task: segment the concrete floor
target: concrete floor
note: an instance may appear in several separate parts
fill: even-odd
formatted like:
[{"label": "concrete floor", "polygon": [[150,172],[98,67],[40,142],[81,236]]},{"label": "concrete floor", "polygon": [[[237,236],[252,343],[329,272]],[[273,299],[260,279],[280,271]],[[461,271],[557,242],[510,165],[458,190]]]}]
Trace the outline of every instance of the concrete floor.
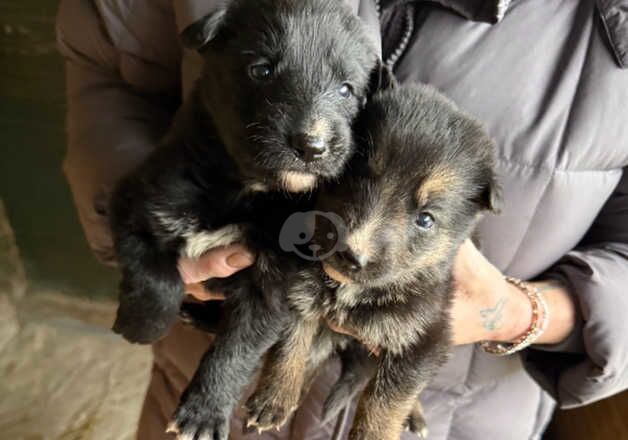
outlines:
[{"label": "concrete floor", "polygon": [[56,49],[54,26],[58,0],[5,0],[0,2],[0,440],[84,440],[117,440],[133,438],[143,395],[149,376],[151,357],[148,347],[130,346],[108,330],[113,319],[117,272],[99,265],[89,251],[78,223],[71,196],[62,173],[62,162],[65,149],[64,121],[65,105],[63,61]]},{"label": "concrete floor", "polygon": [[109,330],[116,309],[112,302],[98,302],[66,295],[56,291],[31,290],[24,278],[20,260],[0,200],[0,266],[4,269],[0,273],[0,397],[0,439],[25,440],[122,440],[134,438],[137,421],[151,366],[151,355],[149,348],[130,345]]}]

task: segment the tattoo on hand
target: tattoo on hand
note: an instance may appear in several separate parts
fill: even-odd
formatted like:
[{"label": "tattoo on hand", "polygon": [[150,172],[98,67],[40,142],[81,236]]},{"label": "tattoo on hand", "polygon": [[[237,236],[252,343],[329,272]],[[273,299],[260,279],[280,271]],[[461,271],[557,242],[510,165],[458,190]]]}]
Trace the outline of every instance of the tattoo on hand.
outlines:
[{"label": "tattoo on hand", "polygon": [[499,329],[501,325],[502,314],[504,306],[508,300],[508,299],[504,297],[497,301],[494,307],[481,309],[480,312],[480,316],[482,323],[483,328],[489,331],[493,331]]}]

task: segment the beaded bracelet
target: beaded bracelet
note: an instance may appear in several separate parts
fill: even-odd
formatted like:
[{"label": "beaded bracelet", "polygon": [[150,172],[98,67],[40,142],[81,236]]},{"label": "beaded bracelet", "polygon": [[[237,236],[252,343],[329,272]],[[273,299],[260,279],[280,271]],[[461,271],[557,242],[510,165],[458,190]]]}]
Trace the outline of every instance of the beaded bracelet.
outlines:
[{"label": "beaded bracelet", "polygon": [[510,277],[505,277],[505,280],[519,288],[527,295],[531,302],[532,306],[532,321],[527,331],[521,336],[512,342],[507,342],[485,341],[480,342],[480,346],[482,350],[493,355],[502,356],[510,355],[522,350],[535,342],[546,329],[549,322],[549,314],[547,304],[539,289],[530,284],[518,279]]}]

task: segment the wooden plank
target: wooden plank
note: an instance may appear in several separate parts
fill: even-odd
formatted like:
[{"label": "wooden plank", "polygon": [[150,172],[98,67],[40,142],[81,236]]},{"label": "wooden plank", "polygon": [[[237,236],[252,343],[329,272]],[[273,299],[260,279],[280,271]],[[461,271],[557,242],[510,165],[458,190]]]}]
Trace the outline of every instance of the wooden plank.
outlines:
[{"label": "wooden plank", "polygon": [[563,410],[557,411],[544,440],[628,440],[628,391],[615,396],[587,406],[570,410]]}]

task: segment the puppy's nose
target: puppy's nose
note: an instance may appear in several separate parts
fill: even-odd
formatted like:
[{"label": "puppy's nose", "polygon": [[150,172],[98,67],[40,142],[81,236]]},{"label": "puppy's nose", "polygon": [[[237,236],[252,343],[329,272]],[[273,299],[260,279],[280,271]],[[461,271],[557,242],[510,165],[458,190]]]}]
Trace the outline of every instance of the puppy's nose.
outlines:
[{"label": "puppy's nose", "polygon": [[356,253],[349,249],[345,251],[339,252],[338,255],[341,259],[345,261],[349,270],[356,272],[362,269],[367,265],[368,261],[368,257],[363,254]]},{"label": "puppy's nose", "polygon": [[316,160],[322,157],[328,149],[325,141],[322,137],[318,137],[304,134],[293,135],[292,142],[292,146],[299,154],[304,161],[309,162]]}]

